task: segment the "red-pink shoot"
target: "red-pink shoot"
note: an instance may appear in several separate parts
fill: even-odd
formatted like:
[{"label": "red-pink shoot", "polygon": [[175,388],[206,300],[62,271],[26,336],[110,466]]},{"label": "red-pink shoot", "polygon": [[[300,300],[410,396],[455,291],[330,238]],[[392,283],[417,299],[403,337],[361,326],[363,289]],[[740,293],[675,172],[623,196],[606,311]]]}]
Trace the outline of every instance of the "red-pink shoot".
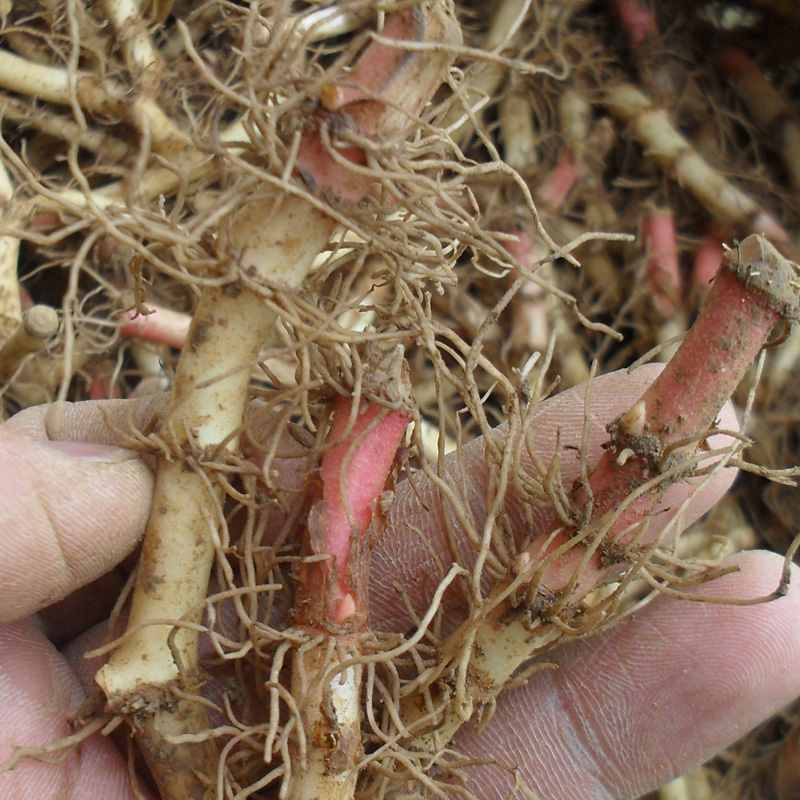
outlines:
[{"label": "red-pink shoot", "polygon": [[307,560],[301,565],[295,622],[309,628],[337,632],[343,626],[356,630],[366,621],[368,569],[371,547],[368,532],[379,505],[381,496],[391,482],[393,467],[411,417],[406,407],[390,408],[362,399],[354,416],[354,398],[339,397],[335,400],[333,417],[327,439],[334,444],[323,456],[320,474],[323,495],[309,513],[304,549],[306,557],[329,556],[318,560]]},{"label": "red-pink shoot", "polygon": [[647,270],[651,299],[656,312],[664,319],[670,319],[680,310],[682,295],[682,279],[680,274],[676,234],[674,219],[670,211],[665,209],[651,209],[645,216],[642,226],[647,253]]},{"label": "red-pink shoot", "polygon": [[166,345],[180,350],[185,343],[191,322],[191,318],[188,314],[177,312],[167,308],[148,303],[151,314],[140,314],[134,309],[127,310],[123,315],[126,320],[120,330],[122,336]]},{"label": "red-pink shoot", "polygon": [[[660,375],[628,412],[609,426],[610,439],[603,456],[586,483],[578,485],[572,492],[573,521],[570,527],[557,522],[549,532],[537,537],[519,564],[540,563],[543,556],[567,544],[574,537],[612,513],[616,514],[591,564],[582,573],[576,587],[577,596],[594,586],[615,551],[621,555],[633,537],[645,544],[649,537],[644,528],[670,484],[692,475],[698,450],[713,431],[715,419],[780,319],[797,319],[799,311],[797,269],[760,235],[752,235],[726,253],[699,316],[676,353]],[[572,548],[545,569],[542,582],[549,590],[559,592],[572,580],[576,564],[582,557],[581,548]],[[658,476],[665,476],[653,488],[626,503],[633,492]]]},{"label": "red-pink shoot", "polygon": [[433,49],[408,50],[402,42],[453,45],[461,43],[461,26],[444,6],[435,6],[425,13],[417,6],[390,14],[380,34],[382,38],[397,41],[397,46],[372,41],[353,67],[346,83],[325,85],[322,90],[319,107],[303,136],[297,156],[298,171],[315,191],[339,202],[359,203],[372,189],[374,180],[370,175],[361,173],[340,162],[337,158],[355,165],[365,165],[367,156],[359,146],[336,143],[336,130],[345,129],[375,142],[389,140],[402,141],[417,122],[417,116],[441,85],[443,72],[452,58],[446,47],[440,53]]}]

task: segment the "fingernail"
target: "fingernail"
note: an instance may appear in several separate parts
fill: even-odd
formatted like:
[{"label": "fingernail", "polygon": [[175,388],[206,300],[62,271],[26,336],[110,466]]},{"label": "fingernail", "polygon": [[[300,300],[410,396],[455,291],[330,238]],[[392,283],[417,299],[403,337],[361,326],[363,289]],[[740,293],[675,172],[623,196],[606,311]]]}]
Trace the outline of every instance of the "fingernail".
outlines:
[{"label": "fingernail", "polygon": [[78,460],[112,464],[120,463],[138,458],[140,454],[130,449],[114,446],[78,441],[62,441],[40,440],[39,444],[49,449]]}]

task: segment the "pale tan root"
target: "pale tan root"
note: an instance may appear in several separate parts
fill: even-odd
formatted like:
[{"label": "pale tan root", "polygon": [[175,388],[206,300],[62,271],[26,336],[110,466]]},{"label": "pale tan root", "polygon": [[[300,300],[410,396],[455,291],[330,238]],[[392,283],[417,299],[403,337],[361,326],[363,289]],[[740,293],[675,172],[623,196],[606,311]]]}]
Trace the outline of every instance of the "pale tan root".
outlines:
[{"label": "pale tan root", "polygon": [[[167,169],[157,165],[149,167],[144,171],[135,188],[135,197],[145,203],[163,195],[168,195],[176,190],[183,180],[190,182],[199,180],[214,171],[217,167],[212,157],[198,152],[192,147],[187,146],[175,158],[176,169]],[[93,189],[90,200],[100,211],[114,205],[125,206],[126,183],[118,181]],[[42,208],[61,208],[64,204],[73,205],[78,209],[85,209],[88,205],[86,196],[80,191],[69,187],[56,192],[57,201],[53,202],[44,197],[37,205]],[[231,143],[249,141],[242,121],[238,121],[219,133],[220,144],[227,145]],[[235,154],[241,153],[241,149],[229,148],[228,152]]]},{"label": "pale tan root", "polygon": [[296,650],[292,672],[292,696],[303,699],[301,710],[308,740],[304,749],[305,759],[301,757],[292,767],[293,780],[287,795],[288,800],[346,800],[353,797],[359,773],[357,766],[363,756],[361,729],[361,701],[362,667],[358,663],[341,669],[340,665],[361,651],[361,641],[348,642],[348,636],[336,637],[325,635]]},{"label": "pale tan root", "polygon": [[712,800],[713,792],[706,769],[701,767],[696,770],[673,780],[662,786],[658,792],[658,800]]},{"label": "pale tan root", "polygon": [[[492,25],[486,36],[483,45],[484,49],[488,51],[508,46],[519,28],[525,13],[530,4],[530,0],[503,0],[495,11]],[[484,98],[489,98],[494,94],[508,73],[508,69],[500,63],[486,63],[478,66],[469,80],[469,93],[478,97],[473,113],[478,111],[486,102]],[[457,125],[451,134],[454,140],[460,145],[465,143],[474,131],[473,121],[468,117],[459,123],[465,112],[460,105],[453,105],[439,122],[440,127],[447,128]]]},{"label": "pale tan root", "polygon": [[[219,493],[180,458],[180,447],[189,441],[212,456],[220,446],[231,452],[237,445],[237,432],[242,422],[252,364],[276,319],[257,292],[240,283],[206,289],[195,314],[187,346],[183,349],[163,436],[173,445],[171,455],[163,456],[155,489],[154,512],[146,538],[129,625],[132,632],[100,671],[97,678],[112,702],[140,686],[166,683],[178,678],[178,669],[167,641],[173,627],[165,624],[138,629],[156,619],[179,619],[204,599],[214,550],[213,533],[219,522]],[[302,200],[287,198],[275,215],[272,198],[250,204],[234,222],[233,238],[240,252],[240,274],[253,269],[258,279],[296,286],[301,283],[319,251],[325,247],[334,226],[332,220]],[[196,633],[185,629],[175,636],[175,646],[186,668],[196,664]],[[181,498],[176,506],[171,498]]]},{"label": "pale tan root", "polygon": [[218,748],[213,739],[197,737],[198,741],[187,741],[179,737],[202,734],[208,730],[209,724],[205,709],[201,704],[178,701],[166,694],[160,698],[155,708],[146,707],[139,714],[131,713],[129,719],[136,734],[137,745],[151,768],[163,800],[215,800],[218,796],[216,791],[215,772],[212,768],[219,762]]},{"label": "pale tan root", "polygon": [[[20,242],[17,238],[2,236],[0,240],[0,347],[19,328],[22,314],[20,292],[17,273]],[[8,205],[13,193],[13,188],[7,171],[4,164],[0,163],[0,202],[8,213]]]},{"label": "pale tan root", "polygon": [[[96,677],[112,710],[125,713],[144,707],[157,714],[162,726],[167,716],[188,714],[186,700],[166,699],[172,685],[189,685],[198,680],[198,629],[182,628],[171,638],[175,625],[167,620],[198,622],[201,604],[206,596],[221,515],[222,489],[203,473],[202,460],[221,461],[237,447],[251,373],[261,346],[276,321],[260,295],[273,283],[294,288],[301,284],[319,252],[326,247],[335,223],[304,200],[287,196],[277,205],[273,197],[250,202],[231,222],[229,252],[238,262],[237,279],[224,286],[204,289],[177,371],[170,406],[160,433],[170,450],[160,456],[151,516],[144,543],[126,636]],[[190,714],[202,731],[201,708]],[[204,455],[193,462],[186,458],[186,451],[200,452]],[[205,764],[204,774],[214,774],[217,765]]]},{"label": "pale tan root", "polygon": [[673,172],[677,182],[715,215],[726,222],[741,226],[750,231],[767,235],[775,244],[787,246],[789,242],[788,234],[775,219],[752,198],[729,181],[700,155],[691,144],[672,124],[665,110],[656,107],[643,92],[628,83],[609,88],[605,94],[604,103],[613,114],[628,125],[638,142],[645,148],[648,155]]},{"label": "pale tan root", "polygon": [[33,108],[29,102],[6,97],[3,101],[3,118],[22,124],[30,124],[35,117],[35,127],[43,133],[69,143],[76,142],[80,147],[101,155],[113,162],[121,161],[130,154],[130,145],[122,140],[97,129],[87,129],[74,120],[44,107]]},{"label": "pale tan root", "polygon": [[[161,59],[153,47],[141,11],[141,4],[135,0],[103,0],[103,9],[118,33],[117,40],[123,47],[128,68],[133,75],[143,77],[145,86],[152,80],[158,80],[157,72]],[[145,75],[149,70],[150,76]]]},{"label": "pale tan root", "polygon": [[503,154],[505,162],[511,167],[519,171],[530,170],[535,167],[538,161],[537,138],[533,122],[534,109],[530,100],[524,93],[508,92],[500,99],[499,110],[500,125],[503,135]]},{"label": "pale tan root", "polygon": [[[441,657],[439,670],[456,668],[455,685],[450,687],[450,696],[433,692],[431,699],[435,707],[440,705],[432,720],[425,704],[425,697],[419,694],[412,695],[401,705],[400,714],[405,727],[414,734],[410,746],[415,750],[433,755],[446,748],[461,726],[471,718],[478,704],[491,703],[503,689],[521,664],[535,654],[541,653],[553,646],[563,637],[563,630],[550,624],[541,623],[532,629],[526,625],[523,615],[519,613],[508,615],[506,604],[501,604],[498,608],[476,624],[468,622],[449,638]],[[427,675],[426,683],[438,676]],[[468,660],[468,669],[460,669]]]},{"label": "pale tan root", "polygon": [[589,134],[591,115],[591,104],[574,89],[566,89],[558,99],[558,118],[559,126],[567,144],[574,152],[578,163],[582,161]]},{"label": "pale tan root", "polygon": [[180,132],[155,103],[145,96],[134,95],[131,101],[123,87],[109,80],[102,81],[92,73],[32,62],[0,48],[0,86],[20,94],[61,105],[69,105],[75,100],[85,109],[110,116],[126,116],[134,121],[139,114],[147,121],[154,144],[177,144],[183,147],[190,145],[190,140]]}]

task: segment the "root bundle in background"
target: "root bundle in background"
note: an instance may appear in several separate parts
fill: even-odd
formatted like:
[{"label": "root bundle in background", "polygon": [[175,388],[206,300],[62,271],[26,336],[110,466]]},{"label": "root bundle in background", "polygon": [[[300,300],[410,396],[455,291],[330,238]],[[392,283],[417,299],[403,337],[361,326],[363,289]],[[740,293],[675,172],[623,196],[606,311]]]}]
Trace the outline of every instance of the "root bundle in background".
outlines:
[{"label": "root bundle in background", "polygon": [[[359,169],[383,178],[370,203],[346,209],[331,204],[350,232],[321,258],[305,287],[271,296],[271,311],[282,319],[253,372],[254,391],[273,405],[283,423],[303,427],[313,442],[327,397],[358,373],[350,349],[372,338],[405,346],[424,430],[415,441],[412,463],[469,441],[509,415],[524,418],[526,402],[586,378],[595,359],[599,374],[623,366],[684,332],[708,287],[707,261],[718,263],[720,243],[764,231],[793,259],[800,248],[800,210],[797,195],[800,70],[791,30],[800,15],[794,2],[519,2],[458,4],[465,41],[447,83],[422,113],[419,132],[406,149],[399,149],[390,129]],[[0,30],[0,97],[4,212],[0,243],[0,335],[4,413],[59,398],[127,397],[170,386],[181,336],[143,343],[126,322],[159,306],[185,322],[203,287],[226,283],[230,266],[218,258],[238,207],[265,188],[310,196],[315,188],[296,168],[299,130],[364,45],[377,20],[374,3],[348,3],[345,10],[276,2],[256,4],[158,3],[142,8],[111,0],[104,3],[9,3]],[[798,393],[793,389],[797,335],[767,358],[749,425],[757,445],[748,455],[766,468],[797,464]],[[733,515],[748,533],[749,544],[785,549],[793,533],[792,492],[748,475],[716,516]],[[751,797],[767,783],[794,716],[771,724],[707,772],[706,787],[722,796]],[[20,349],[25,313],[42,304],[60,311],[61,327]],[[284,568],[266,560],[247,581],[281,582]],[[668,214],[674,230],[672,251],[653,233],[659,214]],[[631,243],[595,236],[575,247],[569,243],[598,232],[636,235]],[[502,573],[504,554],[494,554],[486,568]]]}]

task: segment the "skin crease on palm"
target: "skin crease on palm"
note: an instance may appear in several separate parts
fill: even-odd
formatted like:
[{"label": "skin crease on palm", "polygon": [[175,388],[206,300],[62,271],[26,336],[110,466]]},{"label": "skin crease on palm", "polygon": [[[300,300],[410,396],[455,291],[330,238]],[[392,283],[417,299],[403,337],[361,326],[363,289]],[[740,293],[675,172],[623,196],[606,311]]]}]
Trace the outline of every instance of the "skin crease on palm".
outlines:
[{"label": "skin crease on palm", "polygon": [[[557,668],[537,671],[523,687],[501,694],[495,716],[480,732],[466,726],[455,741],[459,750],[485,764],[468,769],[470,791],[489,800],[511,797],[515,770],[542,800],[634,798],[703,761],[800,694],[800,632],[794,622],[800,613],[800,588],[795,581],[781,600],[749,607],[696,603],[660,598],[607,633],[563,646],[546,657]],[[95,628],[57,651],[44,634],[53,627],[52,615],[34,613],[96,579],[89,602],[74,594],[67,612],[70,632],[77,634],[99,620],[107,608],[96,598],[120,585],[113,569],[136,546],[146,523],[152,486],[151,469],[130,452],[112,448],[116,436],[108,426],[145,425],[160,400],[91,402],[64,407],[57,434],[52,407],[32,408],[0,426],[0,646],[0,762],[9,757],[12,745],[44,744],[68,733],[64,715],[81,703],[91,685],[91,671],[80,655],[99,638]],[[420,504],[427,490],[423,482],[412,489],[400,483],[384,534],[374,554],[373,571],[382,581],[372,587],[372,624],[384,630],[408,630],[410,620],[395,586],[403,585],[413,605],[424,609],[438,580],[440,561],[409,532],[409,525],[424,530],[435,547],[444,542],[441,518]],[[108,739],[96,736],[83,745],[78,756],[50,765],[27,761],[0,777],[0,798],[123,800],[133,798],[124,757]],[[596,379],[592,389],[590,451],[598,456],[605,423],[627,409],[657,372],[656,366]],[[765,595],[777,588],[783,561],[775,554],[756,552],[738,556],[739,571],[704,587],[706,594],[752,598]],[[580,442],[584,422],[582,390],[568,390],[545,404],[535,422],[534,440],[543,454],[554,446],[556,429],[561,427],[562,445]],[[734,471],[726,470],[705,487],[685,519],[686,524],[712,506],[731,485]],[[467,457],[463,461],[476,490],[472,512],[480,516],[481,460]],[[728,408],[721,425],[731,428],[736,422]],[[565,482],[576,466],[564,463]]]}]

